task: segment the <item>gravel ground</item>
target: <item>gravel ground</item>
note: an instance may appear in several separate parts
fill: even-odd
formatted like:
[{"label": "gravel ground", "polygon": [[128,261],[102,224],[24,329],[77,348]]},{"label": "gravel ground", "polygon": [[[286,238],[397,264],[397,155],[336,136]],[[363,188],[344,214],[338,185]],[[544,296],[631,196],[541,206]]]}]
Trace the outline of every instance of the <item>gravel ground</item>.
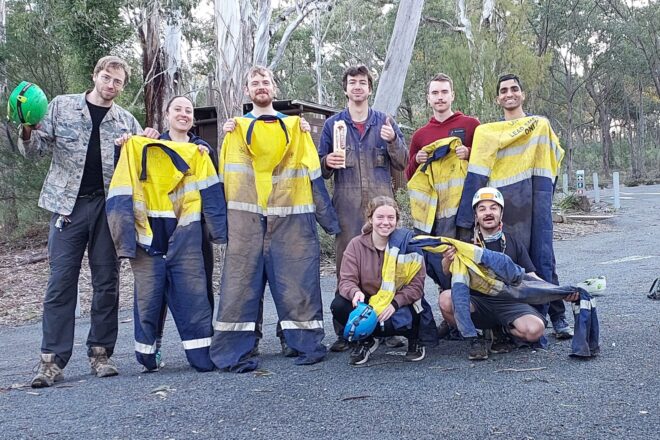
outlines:
[{"label": "gravel ground", "polygon": [[[188,439],[223,438],[234,439],[343,438],[496,439],[612,438],[643,439],[657,438],[660,429],[659,328],[660,301],[647,300],[645,293],[654,277],[660,276],[660,185],[624,189],[622,207],[614,219],[606,221],[608,231],[556,242],[559,279],[568,283],[599,275],[607,275],[608,293],[598,299],[602,352],[599,358],[587,361],[568,358],[570,342],[554,340],[549,331],[550,346],[547,351],[520,350],[476,363],[466,360],[467,347],[461,342],[444,341],[420,363],[402,363],[402,351],[380,348],[366,367],[347,366],[348,354],[330,354],[326,362],[301,368],[279,355],[279,344],[274,335],[276,318],[272,301],[266,301],[262,371],[241,375],[225,373],[195,373],[187,365],[173,322],[168,322],[164,350],[167,367],[159,373],[142,375],[132,353],[132,326],[130,309],[122,312],[116,360],[122,374],[116,378],[98,379],[89,375],[84,346],[89,320],[79,319],[73,358],[65,370],[66,381],[51,389],[33,390],[24,386],[32,376],[40,341],[40,325],[0,326],[3,355],[0,359],[0,438],[135,438]],[[322,276],[325,305],[331,301],[335,277]],[[329,311],[325,318],[328,345],[333,340]],[[435,302],[438,294],[430,283],[426,285],[429,302]]]}]

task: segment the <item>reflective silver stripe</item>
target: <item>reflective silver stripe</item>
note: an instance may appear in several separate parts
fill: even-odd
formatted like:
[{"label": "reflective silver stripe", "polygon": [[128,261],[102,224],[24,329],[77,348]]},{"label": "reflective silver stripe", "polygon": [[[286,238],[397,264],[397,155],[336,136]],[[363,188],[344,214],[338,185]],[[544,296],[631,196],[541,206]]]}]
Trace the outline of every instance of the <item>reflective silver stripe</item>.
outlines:
[{"label": "reflective silver stripe", "polygon": [[296,214],[313,213],[316,211],[314,203],[309,205],[304,205],[284,207],[267,207],[267,215],[271,215],[284,216],[292,214]]},{"label": "reflective silver stripe", "polygon": [[386,253],[395,257],[400,253],[400,249],[399,248],[395,246],[391,246],[388,244],[386,248]]},{"label": "reflective silver stripe", "polygon": [[553,152],[554,152],[557,162],[560,162],[561,159],[563,154],[563,151],[560,150],[560,145],[554,142],[550,142],[550,147]]},{"label": "reflective silver stripe", "polygon": [[321,170],[320,168],[316,168],[318,169],[308,170],[309,175],[311,180],[314,180],[322,176]]},{"label": "reflective silver stripe", "polygon": [[182,341],[183,346],[185,350],[199,349],[200,348],[209,347],[211,344],[212,338],[210,337],[206,337],[208,338],[203,338],[191,340]]},{"label": "reflective silver stripe", "polygon": [[107,199],[109,199],[116,196],[128,195],[132,195],[133,193],[133,188],[130,186],[117,186],[119,187],[114,187],[109,190],[108,194]]},{"label": "reflective silver stripe", "polygon": [[397,258],[397,262],[405,263],[416,262],[422,262],[423,260],[423,256],[415,252],[412,253],[399,255]]},{"label": "reflective silver stripe", "polygon": [[436,213],[436,218],[440,219],[443,218],[449,218],[456,215],[458,211],[458,208],[447,208],[442,210],[438,210]]},{"label": "reflective silver stripe", "polygon": [[233,201],[227,201],[227,208],[240,211],[245,211],[264,215],[263,214],[263,210],[259,205],[249,203]]},{"label": "reflective silver stripe", "polygon": [[503,179],[495,180],[491,180],[488,182],[488,186],[493,187],[499,188],[505,186],[520,182],[525,180],[531,178],[532,174],[532,170],[528,169],[516,175],[508,177]]},{"label": "reflective silver stripe", "polygon": [[257,325],[253,322],[214,322],[214,329],[218,331],[255,331]]},{"label": "reflective silver stripe", "polygon": [[468,164],[468,172],[470,172],[484,176],[489,177],[492,171],[491,169],[485,166],[480,166],[473,164]]},{"label": "reflective silver stripe", "polygon": [[316,209],[315,204],[297,206],[275,207],[268,207],[265,212],[259,205],[244,202],[230,201],[227,204],[227,208],[241,211],[245,211],[264,215],[281,216],[285,216],[294,214],[315,213]]},{"label": "reflective silver stripe", "polygon": [[474,246],[474,257],[473,262],[474,260],[477,264],[481,264],[481,262],[483,255],[483,248],[482,248],[478,246]]},{"label": "reflective silver stripe", "polygon": [[462,186],[464,185],[465,178],[453,178],[446,182],[443,182],[435,184],[434,187],[436,191],[443,191],[453,187]]},{"label": "reflective silver stripe", "polygon": [[147,246],[151,246],[152,242],[152,237],[141,234],[137,234],[137,242],[140,244]]},{"label": "reflective silver stripe", "polygon": [[153,345],[149,345],[140,343],[136,341],[135,342],[135,351],[140,353],[147,354],[155,354],[157,350],[155,341]]},{"label": "reflective silver stripe", "polygon": [[555,174],[551,171],[547,169],[543,168],[536,168],[532,169],[532,174],[535,176],[540,176],[549,178],[554,180],[555,176]]},{"label": "reflective silver stripe", "polygon": [[190,213],[192,214],[185,215],[178,219],[178,226],[186,226],[194,222],[202,220],[201,219],[201,213]]},{"label": "reflective silver stripe", "polygon": [[282,330],[300,330],[323,329],[323,320],[313,320],[311,321],[281,321],[280,323]]},{"label": "reflective silver stripe", "polygon": [[516,146],[509,146],[511,147],[500,149],[495,156],[499,159],[516,155],[523,153],[526,149],[531,147],[530,143],[525,143],[527,144]]},{"label": "reflective silver stripe", "polygon": [[469,285],[469,278],[465,274],[461,274],[457,273],[458,274],[452,274],[451,280],[451,284],[453,285],[457,283],[461,283],[467,285]]},{"label": "reflective silver stripe", "polygon": [[412,199],[414,199],[427,204],[431,204],[431,202],[435,202],[437,200],[437,196],[435,194],[429,195],[417,190],[408,190],[409,196]]},{"label": "reflective silver stripe", "polygon": [[252,175],[254,175],[254,171],[252,167],[246,164],[231,163],[229,164],[225,164],[224,170],[226,174],[228,172],[238,173],[242,173]]},{"label": "reflective silver stripe", "polygon": [[272,175],[272,183],[275,184],[282,180],[294,178],[299,178],[308,176],[308,170],[303,168],[304,169],[286,169],[278,175]]},{"label": "reflective silver stripe", "polygon": [[432,224],[426,224],[418,221],[414,221],[413,223],[414,227],[422,231],[423,232],[430,233],[432,229]]},{"label": "reflective silver stripe", "polygon": [[390,281],[382,281],[380,288],[382,290],[393,292],[395,291],[395,283]]},{"label": "reflective silver stripe", "polygon": [[224,177],[224,173],[221,172],[218,176],[218,178],[220,183],[224,183],[225,182]]},{"label": "reflective silver stripe", "polygon": [[163,211],[151,210],[147,210],[147,215],[148,217],[167,218],[176,218],[174,211]]},{"label": "reflective silver stripe", "polygon": [[207,188],[219,183],[219,179],[218,175],[214,174],[207,178],[197,182],[197,186],[198,190],[206,189]]}]

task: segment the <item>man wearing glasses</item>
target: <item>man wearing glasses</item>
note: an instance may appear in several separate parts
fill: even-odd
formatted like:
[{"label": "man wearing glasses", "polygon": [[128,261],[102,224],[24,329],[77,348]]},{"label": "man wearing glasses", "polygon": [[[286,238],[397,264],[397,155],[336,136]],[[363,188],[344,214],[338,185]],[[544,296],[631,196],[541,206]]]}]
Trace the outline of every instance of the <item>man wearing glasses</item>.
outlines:
[{"label": "man wearing glasses", "polygon": [[113,173],[117,146],[132,134],[140,133],[149,137],[158,137],[157,130],[148,128],[143,132],[137,120],[127,111],[113,102],[129,81],[130,68],[124,60],[113,56],[105,56],[98,61],[93,73],[93,89],[82,94],[56,96],[49,105],[47,114],[37,126],[22,125],[18,146],[23,155],[52,153],[51,167],[44,183],[38,205],[51,212],[48,245],[50,275],[44,301],[43,332],[39,370],[31,383],[32,387],[47,387],[63,379],[62,371],[72,354],[78,281],[83,255],[87,247],[93,289],[91,312],[91,325],[87,341],[87,350],[92,372],[97,378],[118,375],[117,367],[108,360],[114,350],[118,327],[118,262],[108,226],[105,211],[105,196]]}]

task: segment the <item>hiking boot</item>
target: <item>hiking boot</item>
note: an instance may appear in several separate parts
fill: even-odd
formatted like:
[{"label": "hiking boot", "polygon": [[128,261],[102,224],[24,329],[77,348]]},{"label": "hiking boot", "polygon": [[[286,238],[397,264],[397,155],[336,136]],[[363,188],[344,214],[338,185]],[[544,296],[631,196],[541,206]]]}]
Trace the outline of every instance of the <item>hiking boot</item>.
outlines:
[{"label": "hiking boot", "polygon": [[92,354],[89,358],[91,369],[91,374],[95,375],[100,378],[103,377],[109,377],[118,375],[118,370],[116,366],[110,362],[105,348],[101,347],[91,347]]},{"label": "hiking boot", "polygon": [[488,359],[488,349],[486,341],[484,338],[476,337],[469,338],[465,338],[470,341],[470,347],[468,357],[469,360],[484,360]]},{"label": "hiking boot", "polygon": [[398,348],[403,347],[406,343],[403,337],[399,336],[391,336],[385,338],[385,345],[390,348]]},{"label": "hiking boot", "polygon": [[447,322],[443,320],[438,326],[437,329],[438,335],[438,339],[441,340],[446,338],[450,335],[451,329],[451,328]]},{"label": "hiking boot", "polygon": [[281,351],[284,356],[290,358],[299,356],[299,352],[296,350],[292,348],[287,345],[284,339],[280,339],[281,345]]},{"label": "hiking boot", "polygon": [[371,354],[378,348],[379,344],[379,340],[373,337],[362,341],[361,340],[350,355],[349,364],[352,365],[361,365],[367,362]]},{"label": "hiking boot", "polygon": [[350,344],[347,340],[340,336],[338,336],[337,340],[331,345],[330,350],[330,351],[335,352],[342,352],[346,351],[350,348]]},{"label": "hiking boot", "polygon": [[62,381],[64,377],[62,370],[56,363],[55,360],[56,355],[53,353],[40,353],[40,362],[36,376],[31,380],[31,388],[37,388],[50,387],[56,382]]},{"label": "hiking boot", "polygon": [[566,320],[563,316],[552,322],[554,333],[556,339],[571,339],[573,336],[573,332]]},{"label": "hiking boot", "polygon": [[490,331],[490,335],[491,343],[489,349],[489,353],[498,354],[502,354],[511,352],[515,347],[515,346],[511,341],[508,335],[500,328],[495,328]]},{"label": "hiking boot", "polygon": [[423,360],[425,357],[426,352],[425,351],[425,346],[421,345],[418,341],[409,341],[408,348],[404,358],[406,361],[415,362]]}]

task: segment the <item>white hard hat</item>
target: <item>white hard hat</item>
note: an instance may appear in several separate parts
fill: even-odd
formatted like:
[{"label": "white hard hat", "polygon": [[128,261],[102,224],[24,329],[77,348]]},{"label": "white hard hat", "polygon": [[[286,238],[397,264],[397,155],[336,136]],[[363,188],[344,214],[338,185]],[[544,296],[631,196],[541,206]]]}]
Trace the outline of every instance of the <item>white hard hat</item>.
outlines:
[{"label": "white hard hat", "polygon": [[485,187],[478,190],[474,195],[472,201],[472,208],[474,209],[479,202],[486,200],[494,201],[498,204],[504,209],[504,199],[501,193],[498,189],[490,187]]}]

